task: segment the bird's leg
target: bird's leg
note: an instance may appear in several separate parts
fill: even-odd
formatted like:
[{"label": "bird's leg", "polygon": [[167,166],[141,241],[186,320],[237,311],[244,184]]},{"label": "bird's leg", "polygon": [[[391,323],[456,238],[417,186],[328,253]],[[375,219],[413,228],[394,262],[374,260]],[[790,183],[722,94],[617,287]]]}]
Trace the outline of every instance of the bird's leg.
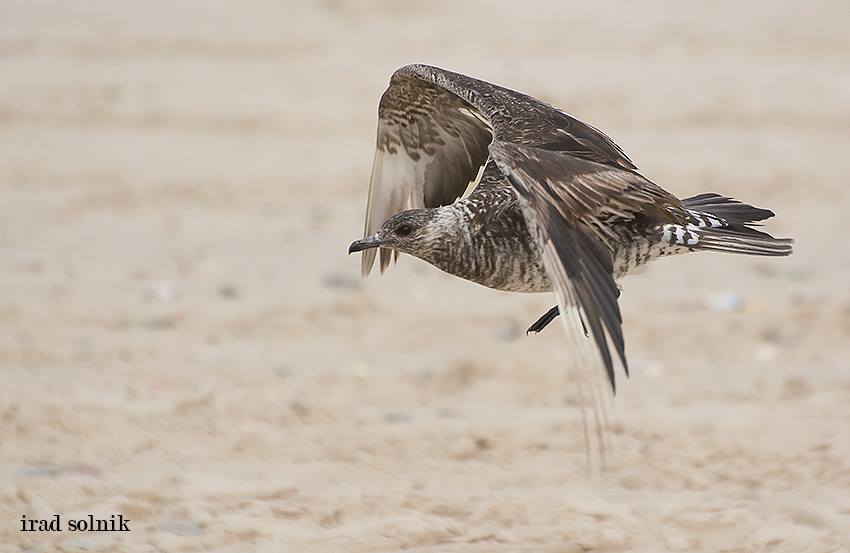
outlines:
[{"label": "bird's leg", "polygon": [[[527,329],[527,334],[540,332],[559,315],[559,307],[555,306],[549,310],[543,315]],[[584,334],[588,336],[588,331],[583,320],[580,317],[580,320]],[[618,286],[616,295],[618,299],[622,291]]]},{"label": "bird's leg", "polygon": [[549,310],[544,314],[535,322],[527,329],[527,334],[534,333],[539,333],[551,322],[559,315],[559,307],[555,306]]},{"label": "bird's leg", "polygon": [[[527,329],[527,334],[540,332],[559,315],[559,307],[555,306],[549,310]],[[588,336],[588,332],[583,320],[580,319],[585,336]]]}]

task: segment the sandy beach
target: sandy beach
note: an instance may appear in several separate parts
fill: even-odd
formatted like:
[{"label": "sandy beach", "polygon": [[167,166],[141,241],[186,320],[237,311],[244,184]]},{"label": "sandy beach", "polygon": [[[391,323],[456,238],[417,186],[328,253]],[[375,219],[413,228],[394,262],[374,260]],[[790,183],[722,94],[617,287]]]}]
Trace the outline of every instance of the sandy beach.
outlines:
[{"label": "sandy beach", "polygon": [[[105,552],[147,553],[328,552],[748,552],[850,553],[850,60],[849,7],[844,1],[599,4],[555,1],[529,4],[383,1],[114,3],[5,1],[0,23],[0,553]],[[557,325],[528,338],[524,329],[553,304],[550,296],[500,293],[463,281],[406,256],[386,274],[361,281],[358,257],[345,254],[349,242],[360,237],[374,144],[377,102],[394,68],[416,61],[442,66],[535,95],[608,132],[647,176],[679,197],[715,191],[776,211],[768,231],[797,239],[793,256],[779,260],[697,253],[664,260],[623,281],[621,304],[632,376],[619,382],[606,469],[588,470],[565,338]],[[44,519],[59,514],[63,521],[123,514],[130,532],[21,532],[21,517]]]}]

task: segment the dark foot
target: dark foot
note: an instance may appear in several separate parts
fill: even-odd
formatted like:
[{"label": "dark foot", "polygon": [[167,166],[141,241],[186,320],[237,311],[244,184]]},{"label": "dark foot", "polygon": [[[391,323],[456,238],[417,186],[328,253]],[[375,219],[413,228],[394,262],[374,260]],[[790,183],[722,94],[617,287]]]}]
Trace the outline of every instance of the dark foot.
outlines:
[{"label": "dark foot", "polygon": [[549,310],[543,315],[527,329],[527,334],[540,332],[559,315],[559,307],[555,306]]},{"label": "dark foot", "polygon": [[[527,329],[527,334],[540,332],[559,315],[559,307],[555,306],[549,310]],[[588,336],[588,332],[583,320],[581,320],[582,328],[586,337]]]}]

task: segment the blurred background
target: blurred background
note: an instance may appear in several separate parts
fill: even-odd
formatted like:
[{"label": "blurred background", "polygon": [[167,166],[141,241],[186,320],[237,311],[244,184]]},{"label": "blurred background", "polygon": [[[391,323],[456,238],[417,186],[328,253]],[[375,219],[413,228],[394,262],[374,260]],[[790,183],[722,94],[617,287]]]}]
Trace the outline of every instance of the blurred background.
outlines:
[{"label": "blurred background", "polygon": [[[850,320],[849,249],[850,4],[843,2],[453,2],[445,1],[61,2],[4,0],[0,11],[0,550],[33,552],[440,551],[846,551],[850,540]],[[623,281],[625,335],[633,372],[614,402],[613,447],[606,471],[589,474],[566,364],[570,357],[558,326],[528,338],[523,330],[552,304],[551,297],[501,294],[452,277],[407,257],[385,274],[360,282],[358,258],[346,255],[347,244],[361,235],[379,98],[395,68],[415,61],[441,66],[533,94],[608,132],[647,176],[680,197],[712,190],[776,211],[767,230],[798,239],[792,258],[764,259],[706,254],[669,259]],[[124,513],[133,531],[123,534],[21,534],[19,519]]]}]

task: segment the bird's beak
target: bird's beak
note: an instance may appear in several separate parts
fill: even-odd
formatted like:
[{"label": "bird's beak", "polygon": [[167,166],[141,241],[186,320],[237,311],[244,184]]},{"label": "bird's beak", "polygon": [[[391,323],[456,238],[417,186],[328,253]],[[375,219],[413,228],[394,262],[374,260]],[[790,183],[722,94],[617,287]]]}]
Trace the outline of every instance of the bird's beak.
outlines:
[{"label": "bird's beak", "polygon": [[386,242],[379,238],[377,234],[355,241],[350,245],[348,250],[349,254],[383,246]]}]

